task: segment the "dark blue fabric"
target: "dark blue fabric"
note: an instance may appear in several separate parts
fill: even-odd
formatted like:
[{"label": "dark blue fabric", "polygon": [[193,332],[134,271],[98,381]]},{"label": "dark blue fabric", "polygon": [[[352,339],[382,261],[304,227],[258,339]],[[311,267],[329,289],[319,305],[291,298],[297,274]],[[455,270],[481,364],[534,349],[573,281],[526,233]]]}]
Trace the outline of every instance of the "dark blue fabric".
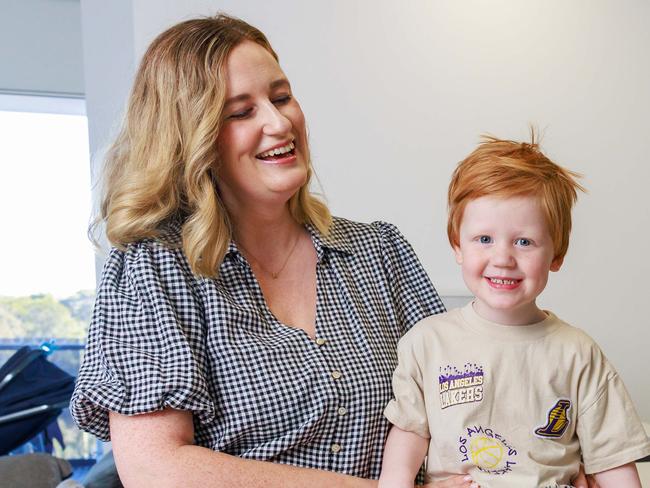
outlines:
[{"label": "dark blue fabric", "polygon": [[[44,352],[40,350],[32,350],[28,347],[23,347],[14,354],[0,369],[0,382],[10,374],[15,374],[14,378],[0,389],[0,416],[24,411],[31,408],[42,405],[55,406],[67,403],[71,397],[74,386],[74,378],[47,360]],[[6,454],[19,446],[47,428],[50,423],[54,421],[61,411],[61,406],[31,415],[28,417],[0,424],[0,455]],[[53,430],[49,433],[57,434]]]}]

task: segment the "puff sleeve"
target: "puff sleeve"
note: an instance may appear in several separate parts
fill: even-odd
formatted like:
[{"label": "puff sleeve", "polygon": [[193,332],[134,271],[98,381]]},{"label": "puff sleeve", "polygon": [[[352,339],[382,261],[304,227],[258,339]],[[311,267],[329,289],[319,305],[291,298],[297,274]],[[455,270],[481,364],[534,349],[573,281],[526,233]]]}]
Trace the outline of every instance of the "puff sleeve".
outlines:
[{"label": "puff sleeve", "polygon": [[392,224],[379,221],[372,224],[378,228],[381,236],[383,263],[389,285],[398,324],[402,335],[423,318],[439,313],[445,312],[445,308],[432,283],[410,244],[396,227]]},{"label": "puff sleeve", "polygon": [[199,422],[210,422],[214,417],[214,404],[210,396],[207,379],[208,363],[205,349],[204,326],[198,282],[191,273],[181,250],[170,249],[160,243],[145,241],[128,246],[126,251],[112,250],[105,265],[94,308],[85,352],[70,406],[71,413],[78,426],[104,440],[109,440],[108,411],[129,415],[142,414],[169,408],[192,411]]}]

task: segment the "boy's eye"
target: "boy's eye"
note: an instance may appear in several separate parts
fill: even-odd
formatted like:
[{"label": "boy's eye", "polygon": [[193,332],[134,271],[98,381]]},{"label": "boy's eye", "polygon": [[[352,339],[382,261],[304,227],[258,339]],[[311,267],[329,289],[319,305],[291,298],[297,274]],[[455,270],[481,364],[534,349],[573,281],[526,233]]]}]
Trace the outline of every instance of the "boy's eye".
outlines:
[{"label": "boy's eye", "polygon": [[482,236],[480,236],[479,239],[478,239],[481,244],[488,244],[492,243],[492,239],[490,236],[484,235]]},{"label": "boy's eye", "polygon": [[521,246],[524,247],[529,246],[533,243],[532,242],[530,239],[524,238],[519,238],[515,241],[515,245]]}]

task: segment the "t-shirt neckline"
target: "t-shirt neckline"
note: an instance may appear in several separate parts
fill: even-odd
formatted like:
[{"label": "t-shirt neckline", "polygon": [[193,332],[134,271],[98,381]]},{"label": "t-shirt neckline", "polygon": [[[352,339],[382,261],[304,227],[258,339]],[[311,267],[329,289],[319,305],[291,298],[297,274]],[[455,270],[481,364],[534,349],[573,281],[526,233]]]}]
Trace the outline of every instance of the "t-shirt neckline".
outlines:
[{"label": "t-shirt neckline", "polygon": [[559,325],[559,319],[551,312],[545,310],[546,318],[539,322],[527,325],[505,325],[487,320],[478,315],[473,306],[473,301],[458,310],[466,326],[479,335],[501,341],[517,342],[532,341],[539,339],[555,331]]}]

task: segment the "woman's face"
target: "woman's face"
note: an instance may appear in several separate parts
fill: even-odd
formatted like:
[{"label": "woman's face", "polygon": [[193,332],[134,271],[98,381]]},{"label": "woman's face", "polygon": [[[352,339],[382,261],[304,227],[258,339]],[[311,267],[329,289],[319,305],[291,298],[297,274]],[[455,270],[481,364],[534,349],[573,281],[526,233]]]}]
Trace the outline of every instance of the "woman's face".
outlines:
[{"label": "woman's face", "polygon": [[231,213],[247,209],[255,211],[270,211],[279,204],[284,205],[288,200],[307,180],[309,159],[304,116],[298,103],[293,97],[290,85],[279,65],[268,51],[256,43],[245,41],[234,48],[226,61],[226,100],[222,116],[223,122],[217,141],[219,159],[217,171],[219,189],[225,205]]}]

